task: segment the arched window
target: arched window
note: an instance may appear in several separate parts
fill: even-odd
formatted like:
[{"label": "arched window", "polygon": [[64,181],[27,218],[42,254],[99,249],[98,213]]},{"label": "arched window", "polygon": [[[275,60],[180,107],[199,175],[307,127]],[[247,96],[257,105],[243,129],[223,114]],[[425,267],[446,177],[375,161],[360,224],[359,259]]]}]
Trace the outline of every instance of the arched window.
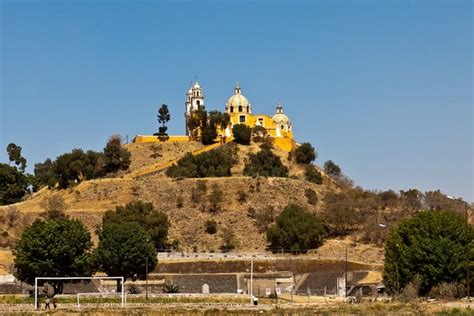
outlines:
[{"label": "arched window", "polygon": [[281,125],[280,129],[281,127],[282,131],[284,129],[284,125]]},{"label": "arched window", "polygon": [[234,111],[234,110],[233,106],[230,106],[230,113],[233,113]]},{"label": "arched window", "polygon": [[239,112],[243,112],[243,110],[242,106],[239,106],[238,109]]},{"label": "arched window", "polygon": [[199,108],[200,104],[200,100],[196,100],[196,104]]}]

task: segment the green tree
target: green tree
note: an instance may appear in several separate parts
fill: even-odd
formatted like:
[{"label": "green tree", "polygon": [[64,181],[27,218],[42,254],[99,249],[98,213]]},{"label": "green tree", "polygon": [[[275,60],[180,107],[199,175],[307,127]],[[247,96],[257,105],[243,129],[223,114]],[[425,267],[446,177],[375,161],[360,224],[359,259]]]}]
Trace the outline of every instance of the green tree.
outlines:
[{"label": "green tree", "polygon": [[17,145],[13,143],[9,143],[7,147],[7,151],[10,163],[13,162],[17,165],[22,172],[24,172],[26,168],[26,159],[21,155],[22,147]]},{"label": "green tree", "polygon": [[[152,271],[155,267],[157,263],[157,255],[155,247],[149,236],[143,228],[135,222],[115,223],[106,225],[101,232],[99,236],[99,244],[96,253],[96,259],[99,270],[104,272],[110,276],[122,276],[126,280],[132,278],[144,279],[146,275],[146,271]],[[117,291],[121,291],[120,281],[117,281]],[[148,270],[146,265],[148,261]]]},{"label": "green tree", "polygon": [[290,204],[284,208],[283,212],[276,218],[276,223],[267,230],[267,239],[270,244],[270,248],[275,251],[282,249],[286,251],[299,252],[306,252],[307,250],[317,248],[322,245],[325,232],[322,222],[314,215],[306,211],[299,206],[294,204]]},{"label": "green tree", "polygon": [[192,178],[215,177],[226,177],[231,176],[231,169],[235,162],[235,148],[229,144],[214,150],[202,153],[194,156],[190,153],[187,154],[176,163],[169,167],[166,173],[167,176],[175,178]]},{"label": "green tree", "polygon": [[318,171],[314,165],[310,164],[308,164],[305,169],[305,179],[310,182],[313,183],[317,184],[321,184],[323,183],[323,179],[322,174]]},{"label": "green tree", "polygon": [[204,145],[208,145],[213,144],[217,136],[217,130],[215,125],[212,125],[208,124],[204,126],[201,131],[201,140]]},{"label": "green tree", "polygon": [[0,163],[0,205],[12,204],[21,201],[25,194],[29,193],[30,179],[27,175],[17,170],[17,168],[7,165],[9,164]]},{"label": "green tree", "polygon": [[104,215],[102,219],[102,229],[111,224],[136,223],[143,227],[150,237],[150,239],[154,244],[157,250],[162,250],[166,249],[168,233],[170,225],[167,215],[154,209],[153,203],[145,203],[141,201],[129,202],[124,206],[117,206],[114,211],[108,210]]},{"label": "green tree", "polygon": [[309,164],[317,158],[317,154],[313,146],[309,143],[302,143],[301,145],[297,147],[294,151],[294,155],[297,163],[305,164]]},{"label": "green tree", "polygon": [[167,131],[167,127],[166,125],[169,121],[171,117],[168,107],[166,104],[162,104],[159,110],[158,111],[158,121],[161,125],[159,128],[158,136],[161,137],[166,137],[168,136]]},{"label": "green tree", "polygon": [[105,173],[109,173],[114,172],[121,170],[127,170],[130,165],[130,158],[131,154],[126,148],[122,147],[122,139],[120,135],[114,135],[110,137],[104,149],[103,162],[103,169]]},{"label": "green tree", "polygon": [[268,133],[266,129],[262,126],[260,125],[256,125],[252,130],[252,140],[255,142],[263,142],[267,139]]},{"label": "green tree", "polygon": [[230,117],[227,113],[218,111],[210,111],[208,117],[209,125],[214,126],[217,128],[224,129],[227,127],[230,122]]},{"label": "green tree", "polygon": [[[15,275],[18,279],[33,286],[36,277],[65,277],[90,276],[93,272],[93,262],[91,253],[92,243],[90,234],[84,225],[77,219],[56,218],[48,221],[37,220],[30,226],[24,230],[13,252],[14,254]],[[46,281],[53,285],[55,294],[62,293],[63,281]]]},{"label": "green tree", "polygon": [[38,190],[43,186],[47,186],[50,188],[54,187],[58,181],[55,171],[55,162],[48,158],[42,163],[36,163],[34,167],[34,174],[36,179],[36,183],[34,185],[34,190]]},{"label": "green tree", "polygon": [[246,125],[244,124],[237,124],[233,126],[232,131],[234,137],[236,142],[243,145],[249,145],[250,143],[251,138],[252,134],[252,129]]},{"label": "green tree", "polygon": [[441,211],[422,211],[411,218],[402,220],[399,225],[390,231],[385,243],[385,260],[383,277],[385,286],[392,293],[398,292],[415,279],[418,274],[420,278],[419,294],[425,295],[435,286],[444,282],[449,283],[459,281],[466,278],[465,264],[467,259],[472,268],[474,260],[474,229],[470,224],[466,235],[464,218],[453,212]]},{"label": "green tree", "polygon": [[259,152],[249,155],[249,159],[245,166],[243,173],[248,176],[280,177],[288,177],[288,169],[281,161],[280,157],[276,155],[272,152],[271,147],[264,144]]},{"label": "green tree", "polygon": [[324,172],[330,176],[334,178],[338,178],[342,176],[341,169],[340,167],[331,160],[329,160],[324,163]]}]

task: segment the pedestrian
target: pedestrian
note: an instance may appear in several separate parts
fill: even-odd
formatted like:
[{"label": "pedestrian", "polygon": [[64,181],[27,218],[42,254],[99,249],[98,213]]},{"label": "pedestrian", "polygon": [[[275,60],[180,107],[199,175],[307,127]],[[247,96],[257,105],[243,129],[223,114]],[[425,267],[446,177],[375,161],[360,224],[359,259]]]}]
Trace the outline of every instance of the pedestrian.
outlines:
[{"label": "pedestrian", "polygon": [[54,309],[58,308],[57,307],[57,302],[55,297],[53,297],[52,302]]},{"label": "pedestrian", "polygon": [[50,301],[48,297],[46,297],[45,304],[45,309],[50,309]]}]

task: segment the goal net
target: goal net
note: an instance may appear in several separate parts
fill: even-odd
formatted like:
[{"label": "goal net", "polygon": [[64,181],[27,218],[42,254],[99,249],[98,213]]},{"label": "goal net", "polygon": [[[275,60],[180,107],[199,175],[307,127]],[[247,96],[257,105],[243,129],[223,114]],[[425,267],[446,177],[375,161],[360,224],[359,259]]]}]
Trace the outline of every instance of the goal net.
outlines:
[{"label": "goal net", "polygon": [[99,292],[91,292],[83,293],[85,292],[77,293],[72,295],[77,301],[77,307],[80,308],[81,300],[85,300],[86,297],[95,297],[94,301],[99,303],[108,301],[112,298],[116,297],[120,298],[119,304],[124,308],[126,301],[125,302],[124,283],[124,277],[115,277],[105,276],[101,277],[37,277],[35,279],[34,293],[35,301],[34,309],[39,309],[40,307],[38,293],[38,283],[47,283],[47,281],[55,282],[60,281],[68,282],[69,281],[91,281],[95,280],[104,281],[116,281],[120,282],[121,292],[114,292],[106,291],[99,289]]}]

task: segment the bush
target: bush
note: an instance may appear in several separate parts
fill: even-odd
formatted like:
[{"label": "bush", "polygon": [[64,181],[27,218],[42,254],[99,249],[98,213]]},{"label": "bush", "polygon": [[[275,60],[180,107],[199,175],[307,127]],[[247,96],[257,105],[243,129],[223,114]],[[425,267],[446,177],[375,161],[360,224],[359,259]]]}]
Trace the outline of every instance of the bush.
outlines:
[{"label": "bush", "polygon": [[268,146],[261,146],[261,150],[255,154],[249,154],[249,160],[246,164],[243,173],[248,176],[280,177],[288,177],[288,169],[281,161],[280,157],[274,154]]},{"label": "bush", "polygon": [[198,155],[194,156],[190,153],[187,154],[182,158],[178,160],[177,164],[173,164],[166,172],[167,176],[175,178],[192,178],[215,177],[226,177],[231,176],[231,169],[235,161],[232,146],[227,146],[221,148],[202,153]]},{"label": "bush", "polygon": [[267,230],[267,239],[270,243],[270,248],[274,251],[281,249],[285,251],[298,252],[307,252],[307,250],[317,248],[323,244],[325,230],[322,222],[314,215],[305,211],[299,205],[291,204],[284,208],[283,212],[276,218],[276,224],[271,227]]},{"label": "bush", "polygon": [[205,223],[205,229],[206,233],[211,234],[216,234],[217,232],[217,225],[216,221],[212,220],[207,220]]},{"label": "bush", "polygon": [[341,176],[342,175],[341,170],[341,168],[331,160],[329,160],[324,163],[324,172],[330,176],[334,178],[337,178]]},{"label": "bush", "polygon": [[103,160],[103,172],[108,173],[115,172],[121,170],[128,170],[130,163],[130,158],[131,154],[127,149],[122,147],[122,139],[120,135],[113,135],[108,141],[104,149]]},{"label": "bush", "polygon": [[329,234],[333,236],[339,236],[347,234],[353,229],[357,219],[356,214],[356,206],[353,198],[346,192],[337,193],[333,192],[328,192],[324,197],[324,205],[323,218],[328,228]]},{"label": "bush", "polygon": [[263,232],[267,230],[268,226],[274,221],[275,217],[275,210],[273,206],[272,205],[268,205],[268,206],[261,210],[255,212],[254,219],[255,219],[255,223],[259,231],[259,232]]},{"label": "bush", "polygon": [[249,145],[250,143],[252,133],[252,129],[246,125],[244,124],[237,124],[233,126],[232,131],[234,137],[236,142],[243,145]]},{"label": "bush", "polygon": [[309,143],[303,143],[303,144],[295,149],[294,154],[297,163],[306,164],[308,164],[315,160],[317,156],[317,154],[313,146]]},{"label": "bush", "polygon": [[[390,231],[389,235],[385,242],[384,284],[389,292],[397,292],[399,288],[403,288],[409,283],[414,281],[418,274],[420,278],[419,294],[423,295],[428,294],[433,287],[443,282],[449,283],[466,279],[465,261],[474,262],[474,251],[473,247],[474,229],[469,225],[466,236],[464,219],[455,213],[443,211],[421,211],[411,218],[402,220],[398,226]],[[468,254],[466,259],[466,248],[468,248]]]},{"label": "bush", "polygon": [[212,186],[212,190],[210,193],[209,198],[209,202],[210,206],[209,211],[212,213],[216,213],[220,210],[220,206],[222,202],[223,198],[223,192],[216,183]]},{"label": "bush", "polygon": [[268,137],[268,133],[266,129],[262,126],[258,125],[252,129],[252,140],[255,142],[264,142],[266,141]]},{"label": "bush", "polygon": [[217,131],[215,126],[210,125],[206,125],[206,126],[202,128],[201,135],[201,140],[204,145],[214,144],[212,143],[214,143],[217,136]]},{"label": "bush", "polygon": [[315,166],[311,165],[307,165],[305,169],[305,179],[310,182],[313,183],[318,184],[322,184],[323,182],[323,178],[321,173],[317,170]]},{"label": "bush", "polygon": [[222,243],[220,247],[220,250],[224,253],[226,253],[236,248],[237,246],[237,241],[234,233],[231,229],[226,227],[223,232],[222,237]]},{"label": "bush", "polygon": [[241,204],[246,202],[247,200],[247,193],[241,190],[240,189],[237,193],[237,201],[241,203]]},{"label": "bush", "polygon": [[318,201],[318,197],[316,192],[312,189],[309,188],[305,190],[305,197],[306,197],[309,204],[312,205],[316,205]]}]

